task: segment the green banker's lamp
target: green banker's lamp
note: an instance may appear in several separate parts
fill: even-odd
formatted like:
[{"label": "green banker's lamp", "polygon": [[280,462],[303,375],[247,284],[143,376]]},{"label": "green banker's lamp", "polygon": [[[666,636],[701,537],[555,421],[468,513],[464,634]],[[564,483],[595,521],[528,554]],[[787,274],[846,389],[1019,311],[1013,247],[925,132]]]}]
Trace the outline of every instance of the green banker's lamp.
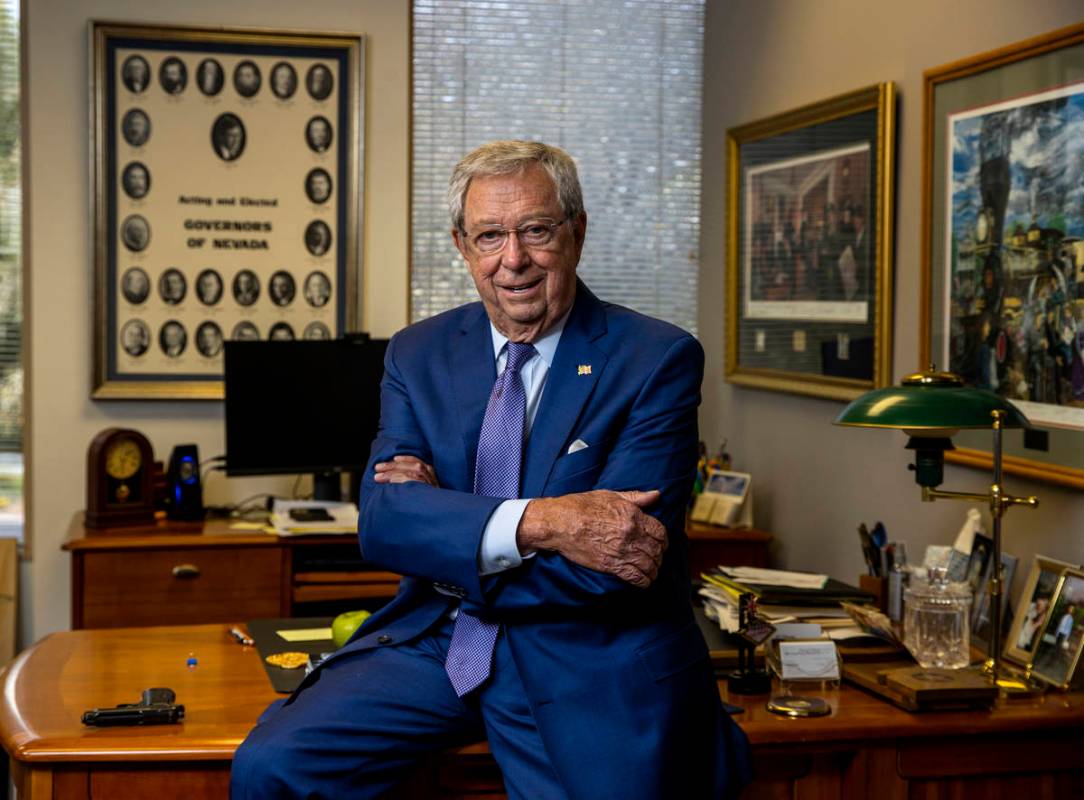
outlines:
[{"label": "green banker's lamp", "polygon": [[[845,408],[833,424],[861,427],[902,429],[909,437],[906,447],[915,451],[915,480],[922,488],[922,501],[945,499],[987,502],[993,518],[993,569],[988,590],[991,608],[991,652],[986,668],[995,684],[999,681],[1001,653],[1001,603],[1003,591],[1001,563],[1001,520],[1008,508],[1014,505],[1039,506],[1037,497],[1017,497],[1007,494],[1002,484],[1002,431],[1006,428],[1030,427],[1028,420],[1014,405],[991,391],[964,386],[962,379],[953,373],[935,371],[931,365],[930,370],[908,376],[899,385],[875,390],[862,395]],[[986,494],[939,490],[943,478],[944,452],[954,449],[950,438],[962,429],[986,429],[993,428],[993,483]]]}]

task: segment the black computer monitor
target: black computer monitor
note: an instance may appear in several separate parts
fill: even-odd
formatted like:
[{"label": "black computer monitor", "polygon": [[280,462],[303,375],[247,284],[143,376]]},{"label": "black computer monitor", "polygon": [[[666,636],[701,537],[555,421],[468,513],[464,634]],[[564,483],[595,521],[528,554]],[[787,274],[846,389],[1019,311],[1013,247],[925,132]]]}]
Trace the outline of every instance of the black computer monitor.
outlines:
[{"label": "black computer monitor", "polygon": [[314,473],[314,495],[317,499],[340,500],[340,474],[345,471],[360,471],[365,465],[379,423],[379,386],[383,373],[383,357],[388,341],[360,336],[327,341],[228,341],[224,353],[225,385],[226,473],[231,476]]}]

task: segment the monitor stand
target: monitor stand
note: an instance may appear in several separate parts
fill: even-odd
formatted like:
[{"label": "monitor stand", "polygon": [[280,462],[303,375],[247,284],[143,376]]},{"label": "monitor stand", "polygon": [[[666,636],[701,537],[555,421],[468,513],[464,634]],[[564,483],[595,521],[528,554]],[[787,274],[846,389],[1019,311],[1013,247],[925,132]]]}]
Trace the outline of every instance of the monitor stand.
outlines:
[{"label": "monitor stand", "polygon": [[342,498],[341,493],[341,473],[338,471],[324,471],[314,473],[313,478],[313,499],[318,500],[339,502]]}]

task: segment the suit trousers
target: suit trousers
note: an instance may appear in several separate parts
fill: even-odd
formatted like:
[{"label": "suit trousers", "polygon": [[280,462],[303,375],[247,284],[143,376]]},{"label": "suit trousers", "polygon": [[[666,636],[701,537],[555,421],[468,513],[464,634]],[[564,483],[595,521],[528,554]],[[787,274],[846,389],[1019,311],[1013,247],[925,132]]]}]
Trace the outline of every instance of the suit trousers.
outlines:
[{"label": "suit trousers", "polygon": [[271,798],[378,798],[401,781],[418,761],[437,750],[488,737],[490,748],[503,774],[510,799],[559,800],[568,797],[552,769],[526,699],[524,688],[503,631],[497,641],[491,678],[480,689],[461,699],[454,693],[443,666],[454,621],[445,619],[416,641],[347,654],[322,666],[317,681],[289,699],[273,702],[237,752],[233,764],[230,795],[233,800],[267,800]]}]

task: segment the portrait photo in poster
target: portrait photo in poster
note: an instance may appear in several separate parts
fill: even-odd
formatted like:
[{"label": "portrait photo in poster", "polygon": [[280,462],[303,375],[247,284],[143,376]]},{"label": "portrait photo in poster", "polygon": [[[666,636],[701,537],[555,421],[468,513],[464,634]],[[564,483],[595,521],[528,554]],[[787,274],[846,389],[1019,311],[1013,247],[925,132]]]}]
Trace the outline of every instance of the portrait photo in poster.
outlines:
[{"label": "portrait photo in poster", "polygon": [[947,133],[951,138],[951,159],[947,165],[947,192],[944,284],[940,287],[948,313],[944,321],[942,362],[972,385],[988,389],[1015,402],[1034,424],[1084,429],[1084,82],[1077,83],[949,115]]},{"label": "portrait photo in poster", "polygon": [[225,339],[335,338],[357,328],[360,249],[362,38],[342,35],[91,23],[95,72],[91,91],[96,118],[93,171],[95,206],[95,378],[92,395],[97,398],[221,398]]}]

